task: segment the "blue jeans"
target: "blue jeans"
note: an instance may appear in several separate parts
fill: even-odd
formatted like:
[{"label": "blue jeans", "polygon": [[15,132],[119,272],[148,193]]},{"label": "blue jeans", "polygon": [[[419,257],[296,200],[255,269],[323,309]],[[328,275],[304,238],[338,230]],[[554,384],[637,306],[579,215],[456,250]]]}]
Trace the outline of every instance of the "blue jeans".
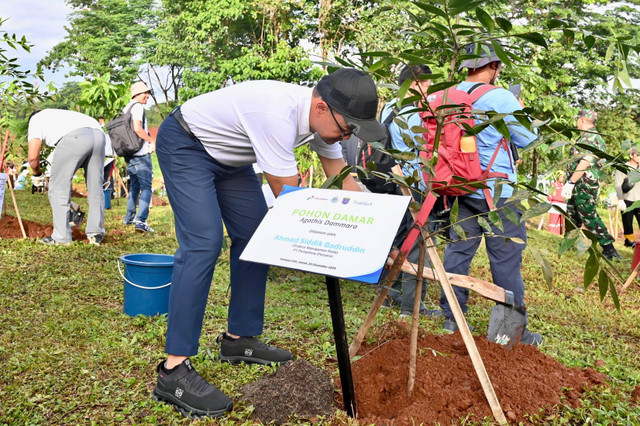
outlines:
[{"label": "blue jeans", "polygon": [[[149,154],[143,156],[133,157],[127,162],[127,168],[130,179],[130,190],[127,205],[127,211],[124,220],[125,222],[138,221],[145,222],[149,215],[149,209],[152,192],[152,187],[153,169],[151,155]],[[138,203],[139,198],[139,208],[137,218],[136,215],[136,207]]]},{"label": "blue jeans", "polygon": [[[522,262],[522,253],[526,247],[527,235],[524,223],[514,224],[503,213],[503,207],[512,210],[520,220],[522,213],[513,203],[507,204],[505,198],[501,198],[498,202],[496,211],[502,220],[503,230],[499,229],[487,219],[489,208],[485,199],[462,196],[457,198],[459,206],[458,217],[459,224],[467,234],[467,238],[462,240],[452,228],[449,235],[453,241],[446,246],[444,256],[444,267],[446,272],[464,275],[469,275],[470,265],[482,239],[482,235],[487,233],[485,229],[480,226],[477,215],[481,215],[491,224],[491,228],[495,236],[485,235],[485,243],[494,284],[513,292],[515,304],[525,306],[524,300],[525,286],[521,272]],[[454,292],[464,313],[466,313],[469,290],[464,288],[453,286]],[[444,316],[448,318],[453,318],[453,314],[444,293],[441,293],[440,305]],[[526,244],[521,244],[510,241],[505,241],[504,237],[519,238]]]},{"label": "blue jeans", "polygon": [[[266,284],[268,266],[240,260],[240,255],[267,212],[267,207],[261,187],[251,165],[236,167],[227,166],[218,162],[207,153],[201,142],[187,135],[172,114],[163,121],[159,129],[157,139],[157,154],[169,199],[174,215],[176,234],[179,246],[175,254],[169,302],[168,324],[165,351],[170,355],[189,356],[197,354],[206,305],[216,263],[222,247],[225,226],[231,240],[230,251],[230,283],[231,293],[228,311],[228,331],[233,334],[244,336],[262,335]],[[225,281],[219,285],[227,286]]]}]

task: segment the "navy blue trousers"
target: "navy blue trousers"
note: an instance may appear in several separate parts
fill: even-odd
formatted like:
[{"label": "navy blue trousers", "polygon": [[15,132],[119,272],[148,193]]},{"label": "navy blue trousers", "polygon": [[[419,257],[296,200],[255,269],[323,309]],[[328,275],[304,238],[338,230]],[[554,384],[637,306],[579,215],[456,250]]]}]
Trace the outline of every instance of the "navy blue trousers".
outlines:
[{"label": "navy blue trousers", "polygon": [[241,261],[239,257],[267,211],[267,207],[260,185],[251,165],[236,167],[222,165],[210,156],[199,141],[189,136],[178,123],[174,116],[170,115],[163,122],[159,129],[157,139],[157,154],[171,206],[174,214],[176,234],[179,245],[175,258],[169,302],[168,325],[165,350],[170,355],[189,356],[197,354],[204,315],[215,266],[222,248],[225,226],[231,242],[230,251],[230,283],[231,293],[228,311],[228,332],[243,336],[256,336],[262,333],[263,326],[267,265]]},{"label": "navy blue trousers", "polygon": [[[481,215],[490,223],[492,231],[496,236],[485,235],[485,243],[490,265],[493,281],[497,285],[514,293],[514,303],[524,306],[524,297],[525,287],[521,272],[522,260],[522,253],[526,246],[512,241],[505,241],[505,237],[517,237],[526,243],[527,237],[525,223],[515,224],[505,217],[501,207],[508,208],[516,213],[517,217],[521,218],[522,214],[512,203],[506,204],[506,198],[501,198],[497,204],[497,212],[502,220],[504,231],[496,227],[487,217],[489,208],[485,199],[472,198],[467,196],[460,196],[458,200],[458,222],[467,234],[467,239],[461,240],[451,228],[450,237],[454,241],[446,246],[444,257],[444,267],[447,272],[465,275],[469,275],[470,265],[482,239],[482,235],[488,233],[479,225],[478,218],[472,216]],[[454,286],[454,291],[464,313],[466,313],[469,290]],[[448,318],[453,318],[453,314],[444,294],[442,292],[440,303],[444,316]]]}]

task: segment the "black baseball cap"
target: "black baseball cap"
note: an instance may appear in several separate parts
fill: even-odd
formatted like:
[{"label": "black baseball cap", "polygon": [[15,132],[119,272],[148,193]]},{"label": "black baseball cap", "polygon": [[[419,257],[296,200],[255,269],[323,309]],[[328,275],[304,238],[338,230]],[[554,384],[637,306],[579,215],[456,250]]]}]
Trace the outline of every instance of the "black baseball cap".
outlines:
[{"label": "black baseball cap", "polygon": [[330,74],[323,77],[317,85],[317,91],[324,101],[333,109],[341,114],[345,119],[347,125],[353,127],[353,133],[361,139],[367,142],[379,141],[387,137],[385,128],[376,118],[378,106],[378,97],[375,83],[367,74],[359,70],[348,68],[341,68]]}]

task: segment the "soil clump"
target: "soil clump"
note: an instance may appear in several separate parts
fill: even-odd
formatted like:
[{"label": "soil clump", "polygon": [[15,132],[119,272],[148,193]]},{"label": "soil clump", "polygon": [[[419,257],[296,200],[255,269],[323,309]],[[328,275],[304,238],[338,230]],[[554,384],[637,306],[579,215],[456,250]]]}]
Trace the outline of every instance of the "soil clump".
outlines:
[{"label": "soil clump", "polygon": [[333,404],[334,396],[334,391],[329,374],[301,359],[283,365],[274,373],[261,378],[257,381],[242,386],[240,390],[243,395],[241,400],[246,401],[254,406],[254,417],[264,423],[274,422],[278,424],[286,423],[291,415],[295,415],[298,419],[308,419],[312,421],[318,416],[331,416],[335,409]]}]

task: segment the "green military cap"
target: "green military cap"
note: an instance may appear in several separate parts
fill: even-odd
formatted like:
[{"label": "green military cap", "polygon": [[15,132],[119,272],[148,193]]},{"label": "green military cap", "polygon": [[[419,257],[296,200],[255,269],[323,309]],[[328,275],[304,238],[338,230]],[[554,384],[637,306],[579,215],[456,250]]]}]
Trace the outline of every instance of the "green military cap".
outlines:
[{"label": "green military cap", "polygon": [[574,118],[578,118],[583,117],[589,118],[595,120],[597,119],[597,114],[594,110],[580,109],[578,113]]}]

